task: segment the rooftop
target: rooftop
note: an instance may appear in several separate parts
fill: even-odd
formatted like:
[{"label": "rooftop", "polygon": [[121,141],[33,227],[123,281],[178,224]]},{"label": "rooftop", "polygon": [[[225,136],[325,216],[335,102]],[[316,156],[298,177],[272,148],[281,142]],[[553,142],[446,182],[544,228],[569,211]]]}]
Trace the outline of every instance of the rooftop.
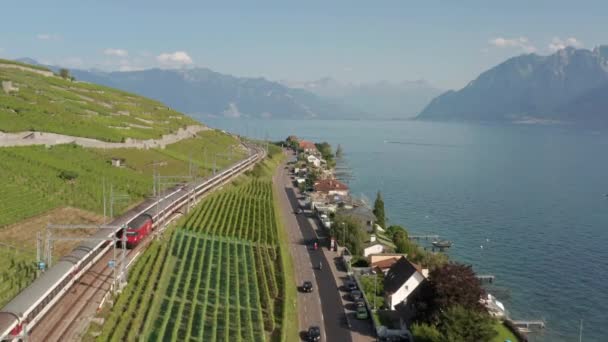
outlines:
[{"label": "rooftop", "polygon": [[322,192],[337,191],[347,191],[349,190],[348,186],[341,182],[335,179],[326,179],[316,182],[314,186],[315,190],[316,191]]},{"label": "rooftop", "polygon": [[384,290],[386,294],[391,294],[397,291],[413,274],[417,272],[416,267],[404,257],[402,257],[392,265],[387,274],[385,278],[384,285]]}]

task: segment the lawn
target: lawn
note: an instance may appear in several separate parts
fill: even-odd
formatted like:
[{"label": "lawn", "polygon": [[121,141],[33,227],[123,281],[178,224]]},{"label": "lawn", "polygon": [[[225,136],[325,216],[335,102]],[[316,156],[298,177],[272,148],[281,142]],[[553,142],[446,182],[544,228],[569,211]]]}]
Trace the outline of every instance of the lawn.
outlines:
[{"label": "lawn", "polygon": [[515,342],[520,341],[515,336],[502,322],[498,321],[496,324],[496,328],[495,328],[498,333],[498,335],[491,341],[494,342],[504,342],[507,340],[511,340],[509,341]]}]

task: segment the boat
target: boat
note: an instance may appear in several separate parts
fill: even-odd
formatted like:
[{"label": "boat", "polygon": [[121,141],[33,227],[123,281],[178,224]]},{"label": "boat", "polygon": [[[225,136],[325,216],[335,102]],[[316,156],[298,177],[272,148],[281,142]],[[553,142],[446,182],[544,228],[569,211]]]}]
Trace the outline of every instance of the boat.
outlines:
[{"label": "boat", "polygon": [[452,242],[448,240],[436,240],[432,242],[432,244],[433,246],[439,248],[448,248],[452,246]]}]

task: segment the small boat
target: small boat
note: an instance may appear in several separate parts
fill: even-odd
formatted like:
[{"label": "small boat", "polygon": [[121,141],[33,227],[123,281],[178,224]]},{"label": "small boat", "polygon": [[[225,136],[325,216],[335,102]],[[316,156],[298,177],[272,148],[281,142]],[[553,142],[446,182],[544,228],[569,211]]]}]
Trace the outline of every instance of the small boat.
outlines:
[{"label": "small boat", "polygon": [[433,241],[432,244],[434,247],[441,248],[448,248],[452,246],[452,242],[448,240],[435,240],[437,241]]}]

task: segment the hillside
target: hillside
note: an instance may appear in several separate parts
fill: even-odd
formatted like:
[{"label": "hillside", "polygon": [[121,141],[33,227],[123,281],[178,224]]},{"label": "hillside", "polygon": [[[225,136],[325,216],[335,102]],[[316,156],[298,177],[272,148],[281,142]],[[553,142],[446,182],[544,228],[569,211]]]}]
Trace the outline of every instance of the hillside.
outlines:
[{"label": "hillside", "polygon": [[159,100],[184,113],[194,114],[198,117],[212,116],[210,117],[303,119],[360,118],[364,113],[351,109],[302,89],[293,89],[278,83],[261,78],[237,77],[216,72],[206,68],[194,68],[192,69],[154,69],[126,72],[111,72],[72,70],[73,75],[78,79],[121,89]]},{"label": "hillside", "polygon": [[406,119],[416,116],[431,100],[442,92],[424,80],[414,81],[405,81],[396,83],[384,81],[358,84],[339,81],[326,77],[315,81],[307,82],[295,82],[283,81],[284,84],[293,88],[301,88],[322,97],[328,98],[366,113],[366,118],[379,119]]},{"label": "hillside", "polygon": [[531,54],[514,57],[483,73],[461,90],[447,92],[434,99],[419,115],[418,119],[443,120],[515,121],[532,118],[582,123],[589,122],[608,122],[608,117],[600,106],[606,95],[605,89],[608,84],[608,47],[604,46],[591,50],[567,48],[548,56],[542,56]]},{"label": "hillside", "polygon": [[0,131],[5,132],[35,131],[57,133],[74,136],[93,138],[105,141],[119,142],[128,138],[141,139],[150,139],[159,138],[163,135],[175,132],[180,128],[198,123],[196,121],[171,109],[159,102],[121,91],[98,85],[66,79],[53,75],[49,70],[39,66],[34,66],[0,59],[0,80],[3,86],[0,95]]},{"label": "hillside", "polygon": [[[18,63],[0,61],[0,80],[4,81],[0,99],[0,240],[0,253],[5,261],[0,266],[0,307],[31,282],[35,275],[33,260],[36,253],[36,234],[48,224],[101,223],[104,210],[103,193],[107,195],[107,212],[110,213],[109,196],[110,191],[121,196],[111,208],[115,217],[153,194],[153,170],[162,175],[205,177],[213,173],[214,168],[222,168],[243,158],[247,153],[237,138],[219,131],[208,129],[197,131],[184,137],[174,137],[161,144],[139,145],[135,143],[119,143],[123,140],[161,138],[187,125],[199,124],[194,120],[170,109],[158,102],[112,89],[91,84],[66,80],[41,67],[34,68]],[[39,142],[35,139],[7,139],[11,132],[43,131],[42,137],[56,137],[48,132],[115,142],[106,143],[91,139],[77,138],[74,144],[68,139],[30,146],[20,146]],[[78,244],[78,240],[56,243],[54,256],[58,258]],[[87,148],[77,145],[83,141],[102,143],[103,148]],[[113,158],[122,159],[123,163],[119,168],[111,164]],[[74,231],[75,236],[82,237],[93,231]]]}]

